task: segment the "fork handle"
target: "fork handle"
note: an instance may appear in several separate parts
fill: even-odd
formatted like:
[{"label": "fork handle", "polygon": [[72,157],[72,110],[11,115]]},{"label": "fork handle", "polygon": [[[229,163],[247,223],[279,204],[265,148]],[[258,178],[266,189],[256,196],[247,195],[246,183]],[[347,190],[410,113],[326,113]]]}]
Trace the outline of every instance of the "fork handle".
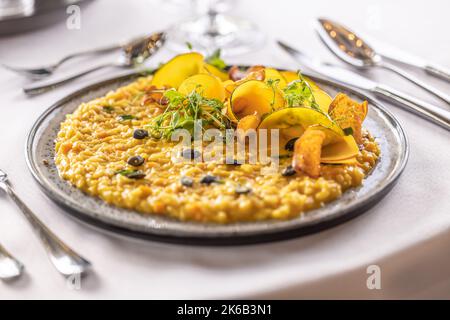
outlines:
[{"label": "fork handle", "polygon": [[[433,95],[437,97],[445,102],[450,105],[450,96],[445,93],[426,83],[422,81],[413,75],[394,65],[390,63],[383,61],[378,65],[383,68],[394,72],[409,81],[424,89]],[[438,72],[437,70],[433,70],[433,72]]]},{"label": "fork handle", "polygon": [[64,79],[48,82],[43,82],[36,84],[29,85],[24,87],[23,90],[27,95],[37,95],[58,87],[86,75],[99,70],[110,67],[115,67],[120,66],[116,63],[108,63],[91,68],[70,76]]},{"label": "fork handle", "polygon": [[46,227],[18,196],[8,182],[2,182],[1,186],[20,209],[40,239],[52,263],[60,273],[66,276],[77,274],[81,274],[90,264],[89,262],[73,250],[56,236],[51,230]]},{"label": "fork handle", "polygon": [[373,91],[373,93],[388,99],[393,102],[400,106],[406,110],[412,112],[429,121],[433,122],[450,131],[450,112],[404,93],[396,90],[387,86],[382,85],[378,85]]},{"label": "fork handle", "polygon": [[426,72],[430,74],[440,78],[449,82],[450,82],[450,72],[448,72],[442,68],[437,66],[430,65],[426,65],[425,68]]},{"label": "fork handle", "polygon": [[118,45],[113,45],[101,48],[83,51],[78,52],[71,54],[68,55],[62,58],[56,63],[55,62],[55,67],[57,67],[70,60],[78,57],[92,55],[96,55],[109,52],[120,49],[122,45],[116,44]]}]

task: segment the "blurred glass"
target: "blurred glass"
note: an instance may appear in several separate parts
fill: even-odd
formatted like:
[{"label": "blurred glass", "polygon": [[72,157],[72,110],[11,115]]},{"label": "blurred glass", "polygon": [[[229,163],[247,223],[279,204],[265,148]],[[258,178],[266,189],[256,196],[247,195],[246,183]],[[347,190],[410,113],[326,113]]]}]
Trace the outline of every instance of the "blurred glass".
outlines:
[{"label": "blurred glass", "polygon": [[195,50],[209,54],[220,47],[222,54],[227,56],[245,53],[256,49],[264,43],[265,38],[263,34],[256,25],[244,19],[226,14],[230,9],[235,7],[236,1],[232,0],[191,0],[191,4],[195,7],[197,13],[195,17],[175,25],[169,31],[169,48],[178,52],[185,52],[187,47],[187,43],[191,44]]},{"label": "blurred glass", "polygon": [[15,17],[26,16],[33,14],[35,6],[34,7],[35,1],[33,0],[0,0],[0,19],[13,18]]}]

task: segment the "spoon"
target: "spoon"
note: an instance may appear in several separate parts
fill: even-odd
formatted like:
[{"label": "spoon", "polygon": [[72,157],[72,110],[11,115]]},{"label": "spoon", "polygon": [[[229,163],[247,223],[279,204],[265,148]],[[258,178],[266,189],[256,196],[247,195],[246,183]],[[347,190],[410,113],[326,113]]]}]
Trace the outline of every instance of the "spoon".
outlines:
[{"label": "spoon", "polygon": [[319,25],[316,29],[320,38],[329,49],[339,58],[345,62],[359,69],[367,69],[377,67],[392,71],[420,87],[447,103],[450,104],[450,96],[425,83],[402,69],[388,62],[362,39],[353,32],[341,25],[328,19],[318,19]]},{"label": "spoon", "polygon": [[101,65],[81,72],[64,79],[51,82],[40,83],[27,86],[23,88],[24,92],[29,95],[36,95],[57,87],[88,74],[102,69],[112,67],[127,68],[137,66],[141,64],[158,50],[165,42],[165,33],[155,33],[149,36],[138,39],[121,48],[121,54],[118,61]]},{"label": "spoon", "polygon": [[70,247],[63,242],[41,221],[37,217],[18,196],[9,182],[7,174],[0,169],[0,187],[16,204],[30,224],[43,245],[51,261],[57,270],[64,276],[71,276],[77,274],[84,274],[90,266],[90,262],[71,249]]},{"label": "spoon", "polygon": [[0,243],[0,280],[9,280],[14,279],[18,277],[23,273],[24,265],[10,254]]},{"label": "spoon", "polygon": [[4,68],[22,75],[28,78],[35,80],[41,79],[49,76],[53,74],[57,68],[66,62],[75,58],[82,57],[80,56],[97,55],[109,52],[120,49],[124,45],[113,45],[108,47],[90,50],[80,52],[71,54],[61,58],[58,62],[45,66],[38,67],[34,68],[27,68],[15,67],[4,64],[1,64]]}]

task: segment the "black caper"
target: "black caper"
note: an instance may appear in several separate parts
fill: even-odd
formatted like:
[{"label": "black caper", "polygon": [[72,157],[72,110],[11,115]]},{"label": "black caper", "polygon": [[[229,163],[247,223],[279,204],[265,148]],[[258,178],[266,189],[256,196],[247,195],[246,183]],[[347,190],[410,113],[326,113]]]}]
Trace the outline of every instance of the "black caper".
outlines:
[{"label": "black caper", "polygon": [[186,176],[182,176],[184,177],[181,177],[180,181],[182,185],[188,187],[192,187],[194,182],[192,178]]},{"label": "black caper", "polygon": [[293,151],[294,149],[295,142],[296,142],[298,138],[294,138],[290,140],[286,143],[285,148],[285,150],[289,151]]},{"label": "black caper", "polygon": [[294,168],[293,169],[292,165],[287,166],[282,172],[282,175],[285,176],[292,176],[296,174],[296,172]]},{"label": "black caper", "polygon": [[208,185],[215,182],[218,182],[218,178],[214,176],[210,175],[205,175],[205,176],[201,178],[200,183],[204,184],[208,184]]},{"label": "black caper", "polygon": [[133,138],[138,139],[143,139],[149,136],[149,134],[147,130],[141,129],[136,129],[133,133]]},{"label": "black caper", "polygon": [[192,149],[185,149],[181,152],[181,156],[186,159],[190,160],[198,158],[202,155],[201,154],[198,150]]},{"label": "black caper", "polygon": [[126,175],[127,178],[132,179],[141,179],[145,177],[147,175],[141,171],[135,171],[133,172],[132,172]]},{"label": "black caper", "polygon": [[227,159],[226,162],[226,164],[237,166],[239,166],[243,164],[238,161],[240,160],[234,159]]},{"label": "black caper", "polygon": [[238,186],[235,188],[235,192],[238,194],[247,194],[251,192],[251,188],[243,186]]},{"label": "black caper", "polygon": [[144,162],[145,161],[143,157],[139,156],[133,156],[128,159],[127,162],[129,165],[137,167],[137,166],[141,166]]}]

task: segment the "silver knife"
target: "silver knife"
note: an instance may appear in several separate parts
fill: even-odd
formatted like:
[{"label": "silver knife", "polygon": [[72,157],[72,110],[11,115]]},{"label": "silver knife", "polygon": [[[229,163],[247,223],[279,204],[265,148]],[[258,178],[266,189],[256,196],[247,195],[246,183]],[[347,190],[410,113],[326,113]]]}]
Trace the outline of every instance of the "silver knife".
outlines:
[{"label": "silver knife", "polygon": [[377,47],[380,54],[387,59],[423,70],[429,74],[450,82],[450,70],[444,67],[437,64],[433,64],[418,56],[416,56],[408,52],[395,48],[388,44],[371,38],[371,43],[373,42],[376,47]]},{"label": "silver knife", "polygon": [[311,58],[307,56],[298,50],[280,41],[277,41],[278,45],[302,65],[321,75],[347,85],[368,91],[378,96],[386,99],[398,105],[407,111],[412,112],[427,120],[439,125],[445,129],[450,130],[450,112],[402,92],[381,84],[375,82],[347,69]]}]

